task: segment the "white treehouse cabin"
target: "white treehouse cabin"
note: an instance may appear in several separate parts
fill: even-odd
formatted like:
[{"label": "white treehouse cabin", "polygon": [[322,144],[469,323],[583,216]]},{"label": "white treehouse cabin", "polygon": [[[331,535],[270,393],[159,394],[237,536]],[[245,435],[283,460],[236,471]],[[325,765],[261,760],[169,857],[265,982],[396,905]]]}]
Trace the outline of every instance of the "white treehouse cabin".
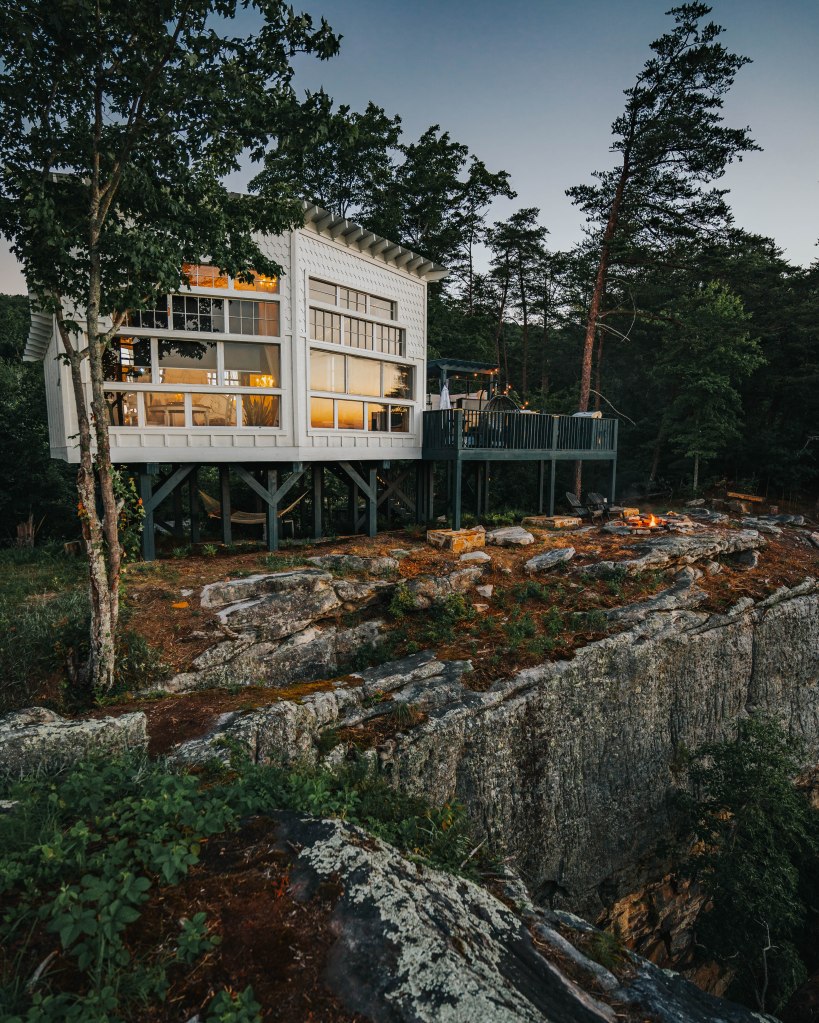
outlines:
[{"label": "white treehouse cabin", "polygon": [[[231,541],[231,525],[264,525],[271,550],[279,544],[279,518],[300,494],[310,499],[313,535],[322,536],[325,467],[348,485],[351,528],[375,533],[378,508],[399,497],[414,512],[415,493],[405,482],[421,458],[426,369],[427,284],[447,275],[444,268],[347,220],[305,203],[304,226],[283,235],[262,238],[261,245],[284,270],[280,279],[256,275],[252,285],[233,280],[206,263],[185,266],[190,286],[161,300],[155,308],[130,315],[109,348],[105,371],[112,460],[137,474],[146,515],[142,550],[152,558],[161,503],[173,500],[173,533],[179,537],[184,514],[189,514],[191,541],[199,540],[200,497],[209,516],[221,519],[223,541]],[[44,363],[51,453],[56,458],[79,462],[78,428],[69,369],[60,358],[61,342],[52,316],[34,312],[24,359]],[[245,482],[264,511],[231,511],[230,475]],[[197,490],[197,466],[220,467],[220,502]],[[190,509],[183,513],[183,488],[189,493]],[[410,462],[396,477],[395,462]]]},{"label": "white treehouse cabin", "polygon": [[[426,371],[426,285],[447,272],[441,267],[346,220],[306,204],[304,228],[262,240],[267,254],[284,268],[281,279],[258,276],[252,286],[230,279],[208,264],[184,267],[192,286],[159,302],[156,308],[131,315],[109,350],[106,371],[112,461],[125,464],[301,462],[334,459],[420,459],[422,444],[422,417]],[[58,359],[61,348],[53,318],[35,313],[24,359],[45,362],[51,454],[71,462],[79,461],[77,419],[68,367]]]}]

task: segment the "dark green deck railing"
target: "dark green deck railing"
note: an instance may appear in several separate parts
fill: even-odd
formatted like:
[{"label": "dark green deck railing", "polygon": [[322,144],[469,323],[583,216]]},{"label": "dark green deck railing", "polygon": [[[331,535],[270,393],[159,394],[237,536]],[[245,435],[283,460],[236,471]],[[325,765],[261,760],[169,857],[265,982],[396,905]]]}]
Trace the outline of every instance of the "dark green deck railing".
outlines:
[{"label": "dark green deck railing", "polygon": [[616,420],[517,412],[485,412],[449,409],[451,410],[424,412],[424,449],[431,452],[457,450],[491,450],[557,452],[563,451],[616,454]]}]

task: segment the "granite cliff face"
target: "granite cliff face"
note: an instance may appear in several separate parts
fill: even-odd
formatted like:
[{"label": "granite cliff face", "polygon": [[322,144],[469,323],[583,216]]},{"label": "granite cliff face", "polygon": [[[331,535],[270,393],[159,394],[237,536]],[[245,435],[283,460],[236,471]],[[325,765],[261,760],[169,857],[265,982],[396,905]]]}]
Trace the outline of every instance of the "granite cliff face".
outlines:
[{"label": "granite cliff face", "polygon": [[[741,601],[724,616],[679,610],[653,612],[633,628],[580,649],[573,659],[528,668],[480,693],[463,687],[464,663],[442,664],[429,655],[360,673],[360,686],[341,685],[298,701],[282,701],[257,711],[227,716],[210,736],[180,746],[175,756],[189,762],[220,754],[219,739],[228,737],[244,745],[254,759],[320,759],[318,739],[327,729],[355,725],[381,712],[367,697],[374,692],[391,694],[393,704],[407,702],[427,714],[426,720],[382,743],[376,751],[383,770],[400,786],[437,802],[460,799],[494,846],[507,852],[538,898],[592,917],[639,881],[633,869],[673,829],[673,788],[684,780],[678,775],[682,751],[735,734],[738,719],[756,709],[775,716],[804,741],[813,760],[819,759],[819,599],[816,581],[808,579],[798,587],[781,589],[762,602]],[[343,756],[343,747],[335,748],[332,758]]]}]

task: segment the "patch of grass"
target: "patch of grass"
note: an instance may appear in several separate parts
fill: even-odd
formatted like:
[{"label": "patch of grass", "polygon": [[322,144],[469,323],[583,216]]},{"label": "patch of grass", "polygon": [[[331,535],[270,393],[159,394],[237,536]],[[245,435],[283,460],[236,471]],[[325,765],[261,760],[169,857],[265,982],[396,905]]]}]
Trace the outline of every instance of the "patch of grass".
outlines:
[{"label": "patch of grass", "polygon": [[[346,819],[404,850],[411,857],[473,878],[487,861],[470,855],[476,842],[463,809],[454,803],[436,807],[391,788],[363,759],[338,772],[297,770],[251,764],[236,757],[232,767],[195,776],[137,757],[89,761],[58,777],[32,779],[7,787],[7,794],[19,802],[13,812],[0,817],[0,1018],[58,1023],[101,1023],[107,1019],[138,1020],[163,1002],[171,983],[184,981],[219,944],[218,924],[199,912],[188,921],[167,921],[135,943],[133,930],[161,886],[164,900],[199,861],[203,842],[238,828],[246,817],[281,810]],[[257,1012],[251,990],[217,992],[205,1014],[206,1020],[252,1020]]]},{"label": "patch of grass", "polygon": [[614,935],[604,931],[595,931],[588,935],[583,942],[585,952],[587,956],[608,970],[615,972],[624,966],[627,960],[626,953],[620,940]]},{"label": "patch of grass", "polygon": [[399,730],[413,727],[425,719],[426,715],[417,704],[398,701],[391,712],[391,716]]},{"label": "patch of grass", "polygon": [[209,543],[202,546],[202,553],[205,557],[214,558],[218,555],[218,547],[214,544]]},{"label": "patch of grass", "polygon": [[304,556],[283,554],[274,552],[270,552],[262,557],[261,561],[264,567],[268,568],[275,571],[282,571],[293,568],[310,567],[315,567],[308,562]]},{"label": "patch of grass", "polygon": [[393,594],[388,609],[390,614],[394,619],[399,620],[408,614],[417,610],[415,604],[415,600],[413,596],[405,585],[398,585]]}]

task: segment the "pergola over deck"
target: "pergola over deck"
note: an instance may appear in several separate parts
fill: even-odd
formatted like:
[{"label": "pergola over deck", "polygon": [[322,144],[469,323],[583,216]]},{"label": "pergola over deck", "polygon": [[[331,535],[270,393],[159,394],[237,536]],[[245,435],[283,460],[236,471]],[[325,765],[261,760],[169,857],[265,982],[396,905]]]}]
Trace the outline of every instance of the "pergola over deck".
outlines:
[{"label": "pergola over deck", "polygon": [[539,512],[543,514],[546,464],[550,465],[549,514],[554,515],[556,462],[561,461],[605,461],[611,464],[610,499],[614,503],[616,475],[618,420],[583,414],[571,416],[543,414],[524,410],[504,411],[476,411],[459,409],[424,412],[423,457],[426,471],[422,489],[426,509],[430,518],[433,500],[433,480],[432,467],[437,460],[447,463],[451,480],[451,513],[453,528],[460,528],[462,509],[462,480],[464,463],[474,464],[476,472],[477,510],[479,515],[487,512],[488,477],[489,463],[495,461],[529,461],[538,463],[539,483]]},{"label": "pergola over deck", "polygon": [[469,384],[476,379],[483,380],[483,385],[479,390],[486,392],[483,401],[490,400],[495,390],[498,371],[497,364],[457,359],[434,359],[427,362],[427,377],[428,385],[436,380],[440,390],[446,382],[450,386],[451,398],[459,398],[460,392],[452,390],[452,385],[459,380],[467,380],[467,394],[473,398]]}]

